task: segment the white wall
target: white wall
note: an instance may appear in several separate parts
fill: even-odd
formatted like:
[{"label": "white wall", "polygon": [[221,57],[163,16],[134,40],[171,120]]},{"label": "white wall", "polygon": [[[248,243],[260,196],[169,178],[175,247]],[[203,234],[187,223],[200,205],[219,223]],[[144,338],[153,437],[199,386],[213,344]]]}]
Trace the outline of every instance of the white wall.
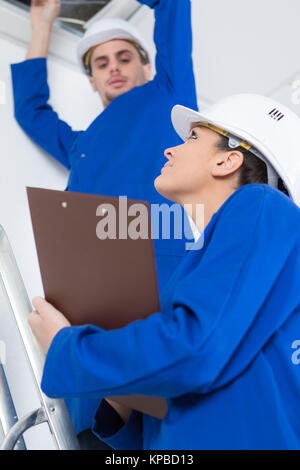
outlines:
[{"label": "white wall", "polygon": [[300,33],[299,25],[300,9],[300,2],[296,0],[285,2],[281,0],[253,0],[249,1],[231,0],[215,0],[208,2],[201,0],[193,0],[194,54],[194,60],[197,79],[199,102],[209,103],[227,95],[242,92],[250,92],[264,94],[272,97],[291,107],[300,115],[300,106],[292,103],[292,90],[290,83],[293,79],[300,78],[300,64],[299,55]]},{"label": "white wall", "polygon": [[[33,296],[36,292],[38,284],[33,287],[32,270],[32,250],[24,250],[24,246],[31,245],[31,235],[25,190],[25,186],[37,186],[63,190],[66,186],[68,173],[62,166],[35,145],[19,127],[13,116],[13,100],[11,86],[10,63],[15,63],[24,60],[27,44],[6,36],[0,32],[0,79],[5,85],[5,103],[0,106],[0,201],[0,222],[5,229],[13,246],[17,260],[23,273],[28,290]],[[60,57],[51,56],[48,63],[51,94],[50,102],[58,112],[61,118],[67,120],[74,129],[85,129],[93,118],[101,111],[102,105],[98,96],[93,93],[87,80],[76,67],[64,63]],[[76,43],[76,35],[72,40]]]},{"label": "white wall", "polygon": [[[286,2],[279,0],[212,0],[208,1],[200,0],[192,0],[193,48],[193,55],[199,107],[206,106],[221,98],[232,94],[245,92],[263,94],[278,100],[300,115],[300,30],[299,26],[300,10],[300,0],[290,0]],[[144,8],[134,16],[132,20],[141,30],[146,38],[151,42],[154,20],[153,12]]]}]

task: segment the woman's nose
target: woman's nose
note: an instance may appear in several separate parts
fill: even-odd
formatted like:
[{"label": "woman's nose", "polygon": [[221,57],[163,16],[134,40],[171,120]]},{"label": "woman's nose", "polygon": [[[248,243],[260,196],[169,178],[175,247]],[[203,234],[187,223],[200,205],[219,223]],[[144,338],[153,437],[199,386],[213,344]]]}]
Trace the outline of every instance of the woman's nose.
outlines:
[{"label": "woman's nose", "polygon": [[173,148],[169,148],[165,150],[164,155],[168,160],[169,160],[174,157],[174,146]]}]

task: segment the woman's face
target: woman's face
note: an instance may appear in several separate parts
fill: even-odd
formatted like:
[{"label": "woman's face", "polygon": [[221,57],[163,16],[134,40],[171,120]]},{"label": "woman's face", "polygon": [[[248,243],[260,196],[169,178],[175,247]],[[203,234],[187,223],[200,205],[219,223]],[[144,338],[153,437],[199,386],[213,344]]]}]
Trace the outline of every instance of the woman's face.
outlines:
[{"label": "woman's face", "polygon": [[154,183],[156,189],[160,194],[169,199],[180,204],[188,203],[190,199],[195,196],[212,182],[213,178],[213,169],[217,162],[218,154],[220,157],[220,151],[216,146],[220,136],[215,132],[204,127],[194,127],[191,130],[188,138],[184,144],[175,147],[167,149],[164,154],[168,160],[162,169],[160,174],[156,179]]}]

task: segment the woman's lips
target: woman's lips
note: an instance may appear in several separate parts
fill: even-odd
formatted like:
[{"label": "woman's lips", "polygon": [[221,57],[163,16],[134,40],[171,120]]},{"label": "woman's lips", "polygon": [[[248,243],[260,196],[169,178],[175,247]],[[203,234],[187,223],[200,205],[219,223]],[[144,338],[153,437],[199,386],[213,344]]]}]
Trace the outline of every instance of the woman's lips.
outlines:
[{"label": "woman's lips", "polygon": [[173,166],[174,165],[169,162],[168,162],[163,166],[161,171],[165,169],[173,167]]}]

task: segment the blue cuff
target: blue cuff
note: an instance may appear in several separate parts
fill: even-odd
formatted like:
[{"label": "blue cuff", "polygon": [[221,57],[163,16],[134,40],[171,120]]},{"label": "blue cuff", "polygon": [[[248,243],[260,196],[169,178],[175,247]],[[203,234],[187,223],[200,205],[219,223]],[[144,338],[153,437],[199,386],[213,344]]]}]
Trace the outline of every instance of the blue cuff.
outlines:
[{"label": "blue cuff", "polygon": [[[118,414],[115,416],[115,411],[107,402],[106,406],[101,403],[94,422],[94,426],[92,429],[93,433],[104,442],[114,449],[121,450],[143,450],[143,414],[133,409],[128,419],[125,424]],[[107,435],[110,433],[114,433],[109,436]]]},{"label": "blue cuff", "polygon": [[102,438],[106,438],[111,437],[118,432],[125,423],[118,413],[114,409],[104,398],[100,404],[95,417],[95,422],[94,431]]}]

